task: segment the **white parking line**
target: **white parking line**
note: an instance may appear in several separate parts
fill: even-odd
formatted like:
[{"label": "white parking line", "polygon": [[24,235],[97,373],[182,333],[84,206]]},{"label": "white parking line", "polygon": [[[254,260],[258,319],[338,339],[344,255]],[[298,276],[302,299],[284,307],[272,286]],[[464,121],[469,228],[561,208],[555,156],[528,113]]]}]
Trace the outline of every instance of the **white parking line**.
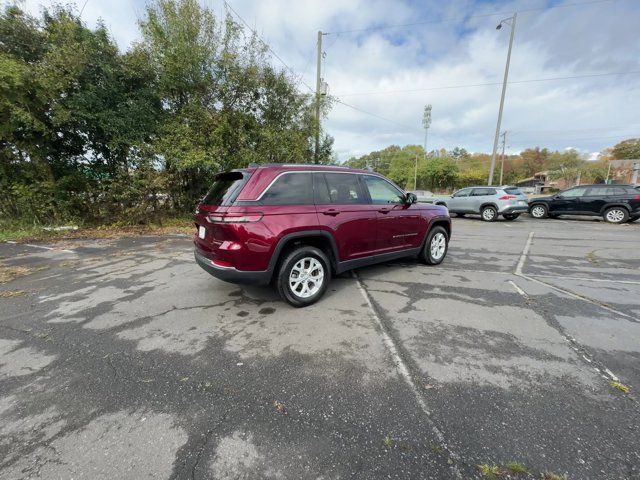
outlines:
[{"label": "white parking line", "polygon": [[520,276],[530,250],[534,234],[532,230],[529,234],[528,238],[518,263],[516,267],[515,274]]},{"label": "white parking line", "polygon": [[530,298],[529,297],[523,289],[519,287],[516,283],[511,280],[508,280],[508,284],[509,282],[519,294],[526,299]]},{"label": "white parking line", "polygon": [[56,251],[68,253],[76,253],[75,251],[67,249],[57,249],[53,247],[49,247],[45,246],[29,244],[19,244],[18,242],[12,241],[6,241],[6,243],[10,244],[19,245],[23,245],[29,247],[38,249],[42,249],[52,251]]},{"label": "white parking line", "polygon": [[[430,418],[432,414],[413,380],[406,364],[400,355],[395,342],[387,330],[377,313],[370,296],[362,284],[360,279],[356,272],[352,270],[352,274],[355,279],[361,293],[370,308],[371,314],[381,332],[384,345],[386,346],[399,373],[405,382],[411,389],[421,410]],[[430,422],[432,431],[442,446],[449,454],[453,460],[458,460],[458,456],[450,450],[446,443],[443,433],[437,426]],[[461,472],[454,463],[451,467],[454,474],[457,478],[462,478]]]}]

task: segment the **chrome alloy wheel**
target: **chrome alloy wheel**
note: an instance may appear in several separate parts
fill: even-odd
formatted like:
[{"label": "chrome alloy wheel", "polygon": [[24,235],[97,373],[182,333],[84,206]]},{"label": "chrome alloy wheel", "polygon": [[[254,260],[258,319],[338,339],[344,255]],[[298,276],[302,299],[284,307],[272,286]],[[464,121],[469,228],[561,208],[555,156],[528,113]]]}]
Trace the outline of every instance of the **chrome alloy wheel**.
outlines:
[{"label": "chrome alloy wheel", "polygon": [[321,288],[324,280],[324,269],[322,263],[314,257],[305,257],[295,263],[290,272],[289,279],[289,285],[292,293],[298,297],[303,298],[307,298],[312,296],[318,292]]},{"label": "chrome alloy wheel", "polygon": [[545,214],[545,208],[541,206],[534,206],[531,210],[531,215],[536,218],[543,218]]},{"label": "chrome alloy wheel", "polygon": [[436,261],[441,259],[445,253],[446,247],[446,238],[444,234],[439,232],[432,238],[430,245],[430,249],[431,257]]},{"label": "chrome alloy wheel", "polygon": [[488,221],[493,220],[496,214],[495,212],[496,211],[491,208],[485,208],[482,213],[483,220],[484,219]]},{"label": "chrome alloy wheel", "polygon": [[614,223],[619,223],[623,221],[625,217],[625,213],[622,210],[618,209],[611,209],[606,213],[606,217],[609,222]]}]

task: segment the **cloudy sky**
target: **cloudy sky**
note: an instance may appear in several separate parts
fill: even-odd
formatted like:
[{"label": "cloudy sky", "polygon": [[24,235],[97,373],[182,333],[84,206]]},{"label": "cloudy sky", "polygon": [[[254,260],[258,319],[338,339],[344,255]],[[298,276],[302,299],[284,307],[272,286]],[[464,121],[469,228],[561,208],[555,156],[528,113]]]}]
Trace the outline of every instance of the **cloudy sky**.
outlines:
[{"label": "cloudy sky", "polygon": [[[421,121],[424,104],[433,104],[432,125],[429,131],[429,149],[462,146],[471,151],[491,152],[509,37],[509,26],[496,31],[498,21],[518,11],[517,25],[502,129],[508,131],[508,152],[515,152],[536,145],[560,149],[572,147],[591,154],[628,137],[640,136],[640,1],[636,0],[448,0],[228,0],[233,8],[272,48],[301,79],[299,88],[315,87],[315,48],[318,29],[328,33],[323,38],[323,76],[331,94],[357,109],[336,102],[323,126],[335,139],[335,150],[342,160],[393,144],[403,145],[425,141]],[[123,50],[139,37],[137,22],[144,13],[145,0],[85,0],[75,1],[90,26],[101,17]],[[22,4],[33,13],[54,2],[39,0],[22,0]],[[221,0],[200,0],[219,14],[225,10]]]}]

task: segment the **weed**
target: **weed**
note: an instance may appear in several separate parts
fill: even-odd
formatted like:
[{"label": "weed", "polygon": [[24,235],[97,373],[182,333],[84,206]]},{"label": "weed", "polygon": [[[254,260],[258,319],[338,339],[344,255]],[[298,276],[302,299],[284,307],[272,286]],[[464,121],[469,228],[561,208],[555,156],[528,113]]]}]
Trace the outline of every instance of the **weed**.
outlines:
[{"label": "weed", "polygon": [[386,448],[390,448],[392,447],[394,442],[393,441],[389,436],[386,436],[383,440],[383,446]]},{"label": "weed", "polygon": [[630,393],[630,387],[629,387],[626,385],[616,381],[613,381],[609,384],[611,384],[611,386],[617,389],[626,394]]},{"label": "weed", "polygon": [[567,480],[567,476],[566,475],[562,475],[556,474],[552,472],[546,472],[544,473],[543,474],[543,480]]},{"label": "weed", "polygon": [[525,466],[521,463],[517,462],[508,462],[505,466],[506,469],[509,473],[514,474],[525,474],[529,473]]},{"label": "weed", "polygon": [[482,465],[477,465],[478,468],[481,474],[482,475],[488,478],[493,479],[500,475],[500,468],[496,465],[480,464]]}]

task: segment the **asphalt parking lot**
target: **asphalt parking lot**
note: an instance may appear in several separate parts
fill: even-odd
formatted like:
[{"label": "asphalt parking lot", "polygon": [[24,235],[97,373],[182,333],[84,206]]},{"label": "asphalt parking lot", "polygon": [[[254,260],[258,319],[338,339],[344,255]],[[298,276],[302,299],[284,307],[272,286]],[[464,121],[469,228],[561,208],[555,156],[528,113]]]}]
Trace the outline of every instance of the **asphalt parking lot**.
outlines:
[{"label": "asphalt parking lot", "polygon": [[617,226],[591,220],[534,220],[524,217],[514,222],[485,223],[473,218],[455,219],[448,257],[440,267],[427,267],[408,260],[358,270],[334,280],[325,299],[306,309],[291,309],[271,289],[224,284],[202,271],[193,260],[191,240],[182,236],[87,240],[49,245],[0,244],[2,268],[0,296],[0,479],[53,478],[369,479],[378,478],[482,478],[478,465],[495,466],[506,479],[506,463],[519,462],[531,473],[509,478],[538,478],[547,471],[573,479],[640,479],[640,293],[640,224]]}]

